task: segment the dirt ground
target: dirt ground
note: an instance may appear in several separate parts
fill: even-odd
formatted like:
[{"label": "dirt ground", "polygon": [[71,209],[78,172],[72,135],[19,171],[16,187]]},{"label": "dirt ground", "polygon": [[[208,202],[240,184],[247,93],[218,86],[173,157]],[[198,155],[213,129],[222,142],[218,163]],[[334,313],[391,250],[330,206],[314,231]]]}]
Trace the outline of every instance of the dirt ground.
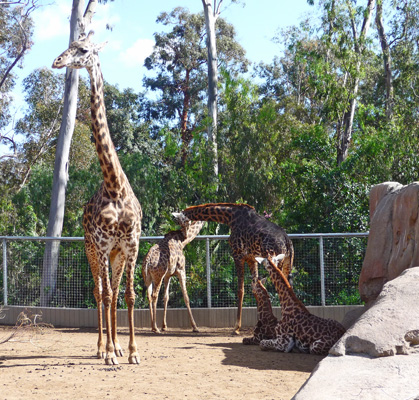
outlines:
[{"label": "dirt ground", "polygon": [[[246,331],[240,336],[231,336],[231,329],[218,329],[200,328],[200,333],[183,330],[175,330],[159,335],[144,329],[136,329],[136,339],[141,357],[141,365],[129,365],[127,359],[128,329],[119,329],[119,339],[126,354],[119,358],[119,366],[109,366],[95,357],[96,351],[97,334],[95,329],[77,329],[31,328],[18,331],[16,336],[0,345],[0,399],[120,399],[176,400],[180,399],[203,400],[209,399],[288,400],[298,391],[322,357],[295,353],[287,354],[261,351],[258,346],[245,346],[241,344],[243,336],[250,336],[251,330]],[[11,328],[0,326],[0,343],[7,339]]]}]

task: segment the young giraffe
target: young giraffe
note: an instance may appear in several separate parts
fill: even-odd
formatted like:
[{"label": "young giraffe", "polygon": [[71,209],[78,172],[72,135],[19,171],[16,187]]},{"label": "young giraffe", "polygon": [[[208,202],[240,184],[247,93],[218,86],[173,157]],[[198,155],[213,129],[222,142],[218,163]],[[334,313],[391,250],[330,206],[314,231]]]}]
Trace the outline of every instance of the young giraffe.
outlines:
[{"label": "young giraffe", "polygon": [[288,333],[284,326],[282,326],[278,319],[274,316],[268,292],[264,285],[266,278],[261,280],[252,281],[252,288],[257,300],[258,308],[258,322],[255,328],[253,337],[243,339],[243,344],[248,345],[258,345],[262,340],[275,339],[276,349],[285,352],[289,352],[294,348],[295,343],[293,335]]},{"label": "young giraffe", "polygon": [[229,242],[238,275],[238,307],[236,323],[233,333],[238,334],[241,327],[242,308],[244,293],[244,263],[247,263],[251,272],[252,280],[258,278],[258,264],[255,257],[266,257],[269,255],[274,256],[280,254],[285,254],[285,258],[282,260],[281,267],[284,273],[287,277],[291,271],[294,254],[293,246],[291,241],[283,229],[257,213],[253,207],[246,204],[224,203],[211,203],[187,208],[180,213],[173,213],[179,224],[182,225],[190,220],[212,221],[229,225],[231,231]]},{"label": "young giraffe", "polygon": [[252,281],[252,291],[257,301],[257,323],[254,329],[253,336],[243,339],[243,344],[248,345],[258,345],[262,339],[271,339],[275,337],[275,328],[278,323],[278,319],[274,316],[271,303],[268,292],[264,285],[267,279],[265,278],[261,280],[258,278]]},{"label": "young giraffe", "polygon": [[164,310],[162,327],[162,331],[165,331],[167,327],[166,318],[167,307],[169,299],[169,288],[171,277],[175,274],[178,278],[180,283],[183,296],[188,312],[193,332],[199,332],[192,314],[186,286],[185,257],[183,253],[183,248],[196,237],[205,223],[201,221],[192,221],[181,229],[167,233],[161,241],[150,248],[144,259],[143,263],[142,274],[147,292],[150,310],[152,332],[160,333],[157,327],[156,316],[156,309],[158,296],[163,280],[165,285],[164,304]]},{"label": "young giraffe", "polygon": [[[67,67],[77,69],[86,68],[90,76],[91,90],[91,115],[94,140],[104,180],[99,190],[84,207],[83,225],[85,232],[85,249],[95,283],[94,294],[97,303],[99,335],[97,357],[104,358],[107,365],[118,365],[117,356],[123,355],[117,336],[117,299],[121,277],[126,265],[126,288],[125,299],[128,306],[128,316],[130,333],[129,342],[129,364],[139,364],[140,360],[134,334],[134,308],[135,294],[133,286],[134,269],[138,252],[138,247],[141,228],[142,211],[140,204],[135,196],[126,176],[123,171],[109,133],[104,102],[103,81],[98,53],[104,45],[95,45],[90,41],[93,31],[87,36],[81,35],[78,41],[74,41],[67,50],[55,59],[52,68]],[[102,330],[102,301],[104,305],[106,325],[106,346],[105,348]],[[110,261],[112,269],[112,287],[109,278],[108,258]]]},{"label": "young giraffe", "polygon": [[295,345],[300,351],[313,354],[323,355],[327,354],[330,349],[345,332],[345,328],[335,320],[322,318],[311,314],[297,297],[289,284],[287,279],[280,269],[276,266],[276,262],[285,256],[280,254],[273,262],[269,255],[266,259],[258,258],[258,262],[262,262],[269,273],[272,281],[274,284],[279,296],[281,305],[281,317],[279,325],[279,338],[263,340],[260,342],[260,346],[263,350],[267,350],[271,349],[284,352],[282,343],[284,335],[292,335],[295,341]]}]

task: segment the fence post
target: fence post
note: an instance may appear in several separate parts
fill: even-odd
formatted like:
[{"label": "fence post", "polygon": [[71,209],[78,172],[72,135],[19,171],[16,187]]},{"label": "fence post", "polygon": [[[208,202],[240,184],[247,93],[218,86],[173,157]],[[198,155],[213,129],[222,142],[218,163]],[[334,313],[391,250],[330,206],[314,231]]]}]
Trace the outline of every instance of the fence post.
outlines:
[{"label": "fence post", "polygon": [[325,282],[324,263],[324,259],[323,240],[323,236],[319,236],[319,244],[320,268],[321,288],[321,305],[323,306],[327,305],[325,303]]},{"label": "fence post", "polygon": [[207,287],[207,300],[208,308],[211,308],[211,275],[210,256],[210,244],[208,236],[206,239],[206,267]]},{"label": "fence post", "polygon": [[3,240],[3,299],[4,307],[8,305],[8,294],[7,287],[8,289],[7,280],[7,243],[5,237]]}]

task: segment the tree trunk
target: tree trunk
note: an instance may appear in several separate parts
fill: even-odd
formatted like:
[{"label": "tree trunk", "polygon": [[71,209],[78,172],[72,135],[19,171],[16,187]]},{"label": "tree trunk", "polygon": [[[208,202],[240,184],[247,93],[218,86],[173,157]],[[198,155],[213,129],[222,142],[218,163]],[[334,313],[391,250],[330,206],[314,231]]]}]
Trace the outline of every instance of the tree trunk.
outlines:
[{"label": "tree trunk", "polygon": [[208,112],[211,123],[208,127],[208,136],[210,151],[212,158],[213,171],[215,182],[218,182],[218,160],[217,137],[217,97],[218,75],[217,52],[216,45],[215,24],[219,14],[219,9],[223,0],[220,0],[218,3],[214,0],[214,8],[212,5],[210,0],[202,0],[204,11],[207,36],[208,62]]},{"label": "tree trunk", "polygon": [[187,69],[185,79],[185,85],[182,90],[183,92],[183,107],[181,115],[181,137],[182,141],[181,162],[183,167],[185,166],[187,158],[188,152],[189,144],[192,138],[190,129],[188,129],[188,112],[190,104],[190,92],[189,88],[190,80],[190,71],[191,70]]},{"label": "tree trunk", "polygon": [[351,21],[353,34],[355,51],[357,55],[356,74],[349,101],[349,106],[344,116],[344,130],[340,134],[338,140],[337,163],[340,164],[346,160],[352,138],[353,121],[356,107],[359,84],[359,76],[362,60],[362,56],[365,46],[365,41],[370,25],[372,12],[375,6],[375,0],[368,0],[367,8],[364,14],[364,18],[360,36],[358,36],[352,10],[352,6],[348,0],[347,3]]},{"label": "tree trunk", "polygon": [[384,68],[386,87],[386,116],[388,121],[392,121],[394,110],[394,88],[393,84],[392,61],[390,48],[384,28],[383,19],[383,7],[382,0],[377,0],[376,19],[375,18],[379,38],[382,50]]},{"label": "tree trunk", "polygon": [[[63,112],[63,116],[57,142],[52,189],[50,211],[47,232],[48,237],[61,237],[65,208],[65,195],[68,178],[68,167],[70,146],[72,137],[74,131],[77,103],[78,87],[79,75],[77,70],[67,68],[66,74]],[[58,241],[48,241],[45,248],[43,262],[43,269],[41,287],[41,306],[50,306],[56,290],[60,240]],[[70,22],[70,43],[79,38],[80,33],[82,33],[90,21],[97,3],[97,0],[90,0],[88,4],[86,12],[87,18],[83,19],[84,0],[73,0],[73,3]]]}]

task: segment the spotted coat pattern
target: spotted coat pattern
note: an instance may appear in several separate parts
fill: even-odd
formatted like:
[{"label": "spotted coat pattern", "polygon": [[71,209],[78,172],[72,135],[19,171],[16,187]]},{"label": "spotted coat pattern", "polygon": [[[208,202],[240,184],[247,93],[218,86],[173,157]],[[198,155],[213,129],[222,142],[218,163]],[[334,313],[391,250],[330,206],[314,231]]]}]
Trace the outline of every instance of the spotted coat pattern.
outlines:
[{"label": "spotted coat pattern", "polygon": [[243,340],[243,344],[248,345],[258,345],[262,339],[272,339],[276,337],[275,333],[276,327],[279,321],[273,313],[272,307],[268,291],[264,285],[265,280],[256,279],[255,281],[252,281],[252,290],[257,302],[257,323],[254,329],[252,337],[244,338]]},{"label": "spotted coat pattern", "polygon": [[321,355],[327,354],[330,349],[345,332],[345,328],[337,321],[330,319],[325,319],[314,315],[309,312],[302,302],[298,299],[284,274],[275,264],[269,256],[263,263],[269,274],[279,296],[281,307],[281,318],[278,327],[278,334],[277,338],[264,340],[260,341],[260,347],[265,350],[274,349],[272,350],[283,351],[283,343],[284,335],[292,335],[295,342],[295,347],[302,352]]},{"label": "spotted coat pattern", "polygon": [[252,276],[252,280],[258,277],[258,264],[255,257],[266,257],[269,255],[273,257],[279,254],[286,254],[280,266],[287,277],[291,271],[293,262],[294,252],[292,242],[284,230],[280,227],[257,213],[253,207],[246,204],[224,203],[211,203],[207,204],[194,206],[187,208],[180,213],[174,213],[175,218],[182,224],[190,220],[212,221],[228,225],[231,231],[229,242],[236,268],[238,277],[238,306],[236,324],[233,332],[238,333],[241,327],[241,322],[242,308],[244,293],[244,263],[248,264]]},{"label": "spotted coat pattern", "polygon": [[194,320],[190,306],[189,296],[187,292],[186,283],[185,258],[183,251],[184,247],[196,237],[205,223],[201,221],[191,221],[179,230],[168,232],[161,241],[150,248],[144,259],[142,266],[142,273],[149,302],[152,332],[160,333],[157,327],[156,316],[156,310],[159,291],[163,282],[165,287],[164,302],[164,311],[163,315],[162,332],[167,329],[166,315],[169,298],[169,290],[171,277],[175,275],[178,277],[183,295],[184,301],[187,308],[192,328],[195,333],[199,331]]},{"label": "spotted coat pattern", "polygon": [[[123,354],[117,335],[117,321],[116,314],[119,285],[124,269],[126,269],[126,289],[125,298],[128,308],[128,316],[130,332],[129,345],[129,363],[139,364],[140,360],[134,334],[134,307],[135,297],[133,280],[141,227],[142,212],[140,204],[134,194],[120,163],[109,133],[104,102],[103,87],[103,80],[98,53],[101,47],[91,42],[92,31],[87,37],[83,35],[58,57],[54,61],[53,68],[69,67],[75,69],[86,68],[90,76],[91,90],[91,117],[94,140],[104,180],[99,190],[84,207],[83,224],[85,235],[85,249],[95,283],[94,294],[97,303],[99,331],[97,357],[104,358],[107,365],[118,365],[117,357]],[[103,303],[106,323],[106,347],[102,330],[102,305]],[[108,261],[112,267],[112,281],[110,283]]]}]

